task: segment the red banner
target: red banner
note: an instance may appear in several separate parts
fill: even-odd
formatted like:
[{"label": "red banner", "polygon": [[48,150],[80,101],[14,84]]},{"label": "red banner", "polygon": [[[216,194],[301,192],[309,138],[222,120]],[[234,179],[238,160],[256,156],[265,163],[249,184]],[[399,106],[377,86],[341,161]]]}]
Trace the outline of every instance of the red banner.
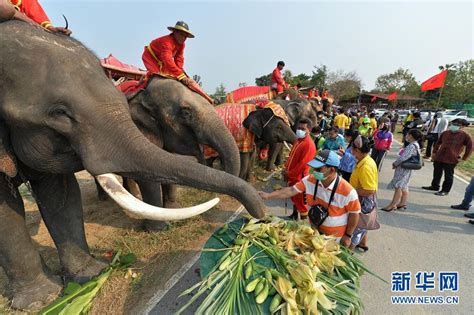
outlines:
[{"label": "red banner", "polygon": [[445,82],[448,71],[449,70],[445,70],[440,73],[432,77],[425,81],[421,84],[421,89],[422,91],[426,91],[435,89],[443,87]]}]

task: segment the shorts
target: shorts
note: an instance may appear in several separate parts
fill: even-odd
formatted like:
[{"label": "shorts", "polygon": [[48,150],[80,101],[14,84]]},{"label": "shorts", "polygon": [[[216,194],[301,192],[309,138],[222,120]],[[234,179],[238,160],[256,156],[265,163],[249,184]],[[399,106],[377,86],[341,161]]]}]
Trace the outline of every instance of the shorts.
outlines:
[{"label": "shorts", "polygon": [[353,246],[358,246],[364,236],[366,235],[367,231],[367,230],[357,227],[353,233],[352,235],[351,242]]}]

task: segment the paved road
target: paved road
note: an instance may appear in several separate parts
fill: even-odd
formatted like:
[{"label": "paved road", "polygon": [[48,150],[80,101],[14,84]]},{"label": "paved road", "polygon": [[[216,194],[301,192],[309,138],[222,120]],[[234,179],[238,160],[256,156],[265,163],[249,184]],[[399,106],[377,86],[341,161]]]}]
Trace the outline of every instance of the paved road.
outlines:
[{"label": "paved road", "polygon": [[[428,162],[422,170],[416,171],[412,180],[408,208],[406,212],[399,211],[390,213],[378,212],[382,228],[369,234],[369,252],[362,254],[362,258],[371,269],[390,282],[392,272],[412,272],[411,292],[402,294],[391,292],[391,285],[382,282],[368,275],[364,276],[362,282],[362,296],[365,306],[365,314],[474,314],[474,276],[470,268],[474,266],[474,257],[473,246],[474,226],[467,223],[467,219],[463,217],[464,211],[450,210],[449,205],[459,203],[463,195],[466,183],[456,179],[450,196],[439,197],[419,188],[430,183],[432,174],[432,164]],[[173,314],[187,299],[177,297],[182,291],[199,281],[198,264],[194,264],[148,314]],[[459,271],[459,292],[439,292],[437,287],[424,293],[414,288],[415,282],[414,276],[417,271],[434,271],[437,277],[440,271]],[[391,305],[391,295],[459,296],[459,305]],[[387,205],[393,193],[385,188],[391,179],[393,174],[391,166],[399,147],[395,147],[393,151],[386,159],[379,181],[379,206]],[[283,201],[271,201],[267,203],[271,212],[281,216],[285,214]],[[267,190],[271,190],[274,182],[267,184]],[[191,307],[186,314],[192,314],[195,308]],[[439,283],[437,278],[435,284]]]}]

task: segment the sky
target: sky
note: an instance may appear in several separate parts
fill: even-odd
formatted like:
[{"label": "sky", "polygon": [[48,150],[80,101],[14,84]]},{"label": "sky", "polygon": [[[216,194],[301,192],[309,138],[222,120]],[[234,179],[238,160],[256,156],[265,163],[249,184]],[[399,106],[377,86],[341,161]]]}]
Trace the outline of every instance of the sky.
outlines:
[{"label": "sky", "polygon": [[459,2],[451,1],[334,1],[178,1],[137,1],[39,0],[55,25],[64,25],[62,14],[67,17],[74,37],[80,40],[102,58],[111,53],[123,62],[144,68],[141,58],[143,47],[156,38],[168,34],[167,26],[172,26],[179,20],[186,21],[196,38],[187,40],[185,52],[185,70],[190,75],[199,74],[205,91],[213,93],[218,85],[223,83],[228,92],[237,88],[240,81],[254,86],[256,77],[270,73],[278,60],[284,60],[287,68],[295,75],[304,72],[310,76],[314,66],[325,65],[331,70],[356,71],[362,80],[364,89],[369,90],[374,87],[376,78],[380,75],[392,72],[401,67],[409,69],[420,82],[439,72],[438,66],[474,58],[474,6],[472,1]]}]

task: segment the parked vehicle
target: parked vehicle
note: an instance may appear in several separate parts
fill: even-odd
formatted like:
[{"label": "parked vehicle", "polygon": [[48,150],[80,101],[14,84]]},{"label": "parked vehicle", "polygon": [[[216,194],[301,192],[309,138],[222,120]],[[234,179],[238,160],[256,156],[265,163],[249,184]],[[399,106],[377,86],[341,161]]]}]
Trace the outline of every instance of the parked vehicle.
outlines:
[{"label": "parked vehicle", "polygon": [[396,110],[397,114],[398,112],[399,117],[399,121],[404,122],[407,117],[410,113],[410,111],[408,110]]},{"label": "parked vehicle", "polygon": [[455,119],[459,118],[468,120],[468,115],[467,111],[461,110],[450,110],[444,113],[444,118],[445,118],[450,122]]}]

